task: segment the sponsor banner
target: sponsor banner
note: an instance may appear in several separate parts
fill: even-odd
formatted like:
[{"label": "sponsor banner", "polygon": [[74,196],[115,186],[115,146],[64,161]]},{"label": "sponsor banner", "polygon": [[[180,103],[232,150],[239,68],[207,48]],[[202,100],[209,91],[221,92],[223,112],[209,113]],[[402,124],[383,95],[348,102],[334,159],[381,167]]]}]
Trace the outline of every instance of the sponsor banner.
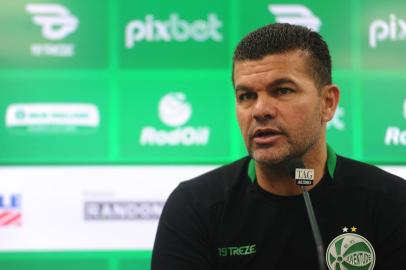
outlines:
[{"label": "sponsor banner", "polygon": [[185,0],[181,0],[168,4],[155,0],[144,2],[137,2],[129,0],[119,0],[120,36],[120,65],[124,68],[144,69],[177,68],[226,68],[230,62],[229,47],[228,1],[217,1],[209,0],[197,8],[195,3]]},{"label": "sponsor banner", "polygon": [[[180,182],[194,177],[214,168],[214,166],[75,166],[8,167],[2,166],[0,170],[0,233],[0,251],[31,251],[54,250],[95,250],[152,249],[157,225],[164,203],[171,192]],[[16,221],[10,224],[13,214]],[[7,213],[7,218],[2,216]]]},{"label": "sponsor banner", "polygon": [[106,0],[98,1],[93,0],[87,1],[75,1],[61,0],[53,1],[47,0],[43,1],[31,0],[15,0],[3,6],[0,12],[3,23],[0,32],[1,36],[7,37],[0,45],[0,68],[88,68],[106,68],[108,57],[108,13]]},{"label": "sponsor banner", "polygon": [[97,128],[99,125],[99,110],[94,104],[74,103],[16,103],[8,106],[6,112],[6,127],[10,128],[19,127],[25,127],[29,128],[36,127],[42,127],[45,129],[52,126],[69,127],[77,127],[79,126],[84,127]]},{"label": "sponsor banner", "polygon": [[363,83],[363,131],[363,144],[364,158],[372,162],[397,163],[404,163],[406,160],[406,92],[405,90],[406,80],[383,79],[381,80],[368,80]]},{"label": "sponsor banner", "polygon": [[[2,87],[8,91],[0,92],[0,110],[3,114],[1,120],[0,144],[2,151],[0,162],[46,162],[73,162],[106,160],[108,148],[107,142],[108,112],[108,84],[102,80],[72,80],[42,79],[12,80],[1,80]],[[52,89],[48,85],[53,85]]]},{"label": "sponsor banner", "polygon": [[167,162],[173,163],[178,162],[223,162],[230,159],[231,143],[230,138],[230,97],[232,90],[229,81],[191,80],[185,80],[181,82],[173,80],[153,81],[139,81],[127,80],[121,82],[120,110],[121,154],[124,160],[158,163]]},{"label": "sponsor banner", "polygon": [[364,0],[362,3],[362,32],[363,42],[362,63],[364,68],[383,69],[391,68],[396,69],[402,69],[406,68],[406,64],[403,60],[402,56],[406,50],[406,5],[403,1],[389,0],[384,2],[375,0],[369,1]]},{"label": "sponsor banner", "polygon": [[241,28],[240,35],[241,37],[251,31],[261,26],[274,22],[297,24],[310,28],[320,33],[325,39],[329,46],[335,68],[351,68],[351,23],[350,0],[332,2],[328,2],[320,0],[303,0],[299,2],[288,0],[275,1],[265,0],[257,0],[253,6],[252,2],[240,0],[240,24]]},{"label": "sponsor banner", "polygon": [[1,193],[0,196],[0,229],[5,227],[14,226],[21,226],[22,213],[21,210],[21,194],[11,193]]},{"label": "sponsor banner", "polygon": [[113,199],[107,200],[86,200],[84,206],[84,216],[85,220],[92,220],[96,221],[103,220],[158,220],[161,214],[164,205],[164,201],[118,201]]},{"label": "sponsor banner", "polygon": [[354,91],[350,87],[350,78],[340,78],[334,78],[334,83],[336,83],[340,90],[340,100],[333,119],[327,123],[327,142],[338,154],[351,157],[353,154],[353,135],[352,137],[353,129],[353,124],[351,102],[351,94]]},{"label": "sponsor banner", "polygon": [[[6,211],[20,216],[14,224],[0,225],[0,251],[8,252],[13,251],[94,250],[148,250],[152,249],[159,217],[164,203],[172,191],[181,181],[193,178],[215,168],[213,165],[199,166],[43,166],[39,167],[27,166],[0,166],[0,215]],[[381,166],[381,168],[406,179],[406,166]],[[0,217],[0,222],[6,220]]]},{"label": "sponsor banner", "polygon": [[[162,206],[172,191],[181,181],[193,178],[216,167],[208,164],[207,166],[43,166],[39,167],[27,166],[0,166],[0,176],[2,180],[0,184],[0,213],[13,210],[15,214],[21,213],[19,223],[0,226],[0,251],[8,252],[12,251],[95,250],[148,250],[152,249],[159,216],[162,210]],[[406,166],[381,166],[381,168],[406,179]]]}]

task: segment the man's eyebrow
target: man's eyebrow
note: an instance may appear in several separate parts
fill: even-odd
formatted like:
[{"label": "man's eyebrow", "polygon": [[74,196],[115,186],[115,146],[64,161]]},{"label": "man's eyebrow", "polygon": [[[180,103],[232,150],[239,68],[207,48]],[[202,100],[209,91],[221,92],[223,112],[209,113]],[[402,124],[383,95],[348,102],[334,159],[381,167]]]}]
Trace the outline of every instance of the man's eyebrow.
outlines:
[{"label": "man's eyebrow", "polygon": [[[297,86],[297,83],[294,81],[290,79],[286,78],[281,78],[274,81],[267,85],[267,89],[271,89],[279,86],[283,84],[292,84],[296,86]],[[248,92],[253,91],[253,89],[251,87],[243,85],[237,85],[235,88],[235,92],[241,91]]]},{"label": "man's eyebrow", "polygon": [[235,92],[241,91],[248,92],[253,91],[252,88],[251,88],[247,86],[241,85],[239,85],[235,87]]},{"label": "man's eyebrow", "polygon": [[274,88],[275,87],[279,86],[283,84],[292,84],[296,86],[297,86],[297,83],[294,81],[290,79],[286,78],[280,78],[282,79],[278,79],[274,81],[267,85],[267,88],[270,89]]}]

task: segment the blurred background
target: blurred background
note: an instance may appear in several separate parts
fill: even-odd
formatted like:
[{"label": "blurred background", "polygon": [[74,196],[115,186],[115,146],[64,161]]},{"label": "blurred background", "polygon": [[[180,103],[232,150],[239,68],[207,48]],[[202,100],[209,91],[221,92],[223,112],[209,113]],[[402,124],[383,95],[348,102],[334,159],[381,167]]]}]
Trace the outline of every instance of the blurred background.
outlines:
[{"label": "blurred background", "polygon": [[178,183],[247,155],[235,120],[233,87],[231,81],[232,53],[237,42],[250,31],[269,23],[288,22],[307,26],[319,32],[328,43],[332,54],[334,82],[341,88],[341,100],[335,116],[328,126],[328,142],[339,154],[377,165],[406,179],[406,3],[398,0],[344,0],[335,2],[318,0],[285,1],[209,0],[203,2],[146,0],[53,0],[1,0],[0,5],[0,136],[0,265],[2,270],[52,270],[56,269],[105,270],[148,269],[157,223],[166,198]]}]

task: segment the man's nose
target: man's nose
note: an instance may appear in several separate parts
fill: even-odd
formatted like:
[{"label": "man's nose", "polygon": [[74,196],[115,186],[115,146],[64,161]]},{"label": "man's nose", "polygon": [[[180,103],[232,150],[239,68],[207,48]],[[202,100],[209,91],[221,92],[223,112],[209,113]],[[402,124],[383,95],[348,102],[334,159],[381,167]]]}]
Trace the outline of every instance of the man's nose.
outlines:
[{"label": "man's nose", "polygon": [[276,117],[276,111],[275,102],[271,97],[267,96],[261,96],[259,97],[258,97],[254,105],[252,112],[252,117],[258,121],[260,121],[258,122],[270,120]]}]

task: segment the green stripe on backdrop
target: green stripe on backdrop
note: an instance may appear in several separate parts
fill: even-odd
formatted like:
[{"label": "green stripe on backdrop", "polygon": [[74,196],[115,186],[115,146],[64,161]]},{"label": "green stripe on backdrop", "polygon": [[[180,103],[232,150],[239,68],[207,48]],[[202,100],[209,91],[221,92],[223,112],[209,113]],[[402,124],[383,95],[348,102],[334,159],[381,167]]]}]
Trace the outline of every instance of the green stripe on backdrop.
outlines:
[{"label": "green stripe on backdrop", "polygon": [[150,270],[150,260],[152,252],[149,250],[142,250],[140,251],[72,251],[50,252],[0,252],[0,269],[3,270]]},{"label": "green stripe on backdrop", "polygon": [[362,61],[361,57],[362,53],[362,37],[358,33],[362,32],[360,29],[361,27],[359,23],[357,23],[362,14],[361,5],[360,1],[351,1],[351,20],[352,42],[351,40],[353,53],[352,62],[352,68],[353,74],[357,74],[351,81],[351,87],[353,92],[351,97],[353,112],[353,123],[357,123],[353,125],[353,158],[360,160],[363,158],[362,151],[363,136],[362,125],[362,92],[361,94],[362,89],[361,85],[360,72],[362,72]]},{"label": "green stripe on backdrop", "polygon": [[109,126],[110,124],[109,133],[109,155],[108,162],[113,162],[119,159],[119,150],[117,142],[119,141],[119,122],[117,115],[119,115],[118,77],[119,63],[118,54],[114,52],[119,51],[119,36],[118,32],[119,26],[117,1],[113,0],[109,0],[109,15],[110,19],[109,24],[109,36],[110,34],[109,45],[110,49],[109,50],[109,89],[110,109],[110,113],[109,117],[110,119]]}]

